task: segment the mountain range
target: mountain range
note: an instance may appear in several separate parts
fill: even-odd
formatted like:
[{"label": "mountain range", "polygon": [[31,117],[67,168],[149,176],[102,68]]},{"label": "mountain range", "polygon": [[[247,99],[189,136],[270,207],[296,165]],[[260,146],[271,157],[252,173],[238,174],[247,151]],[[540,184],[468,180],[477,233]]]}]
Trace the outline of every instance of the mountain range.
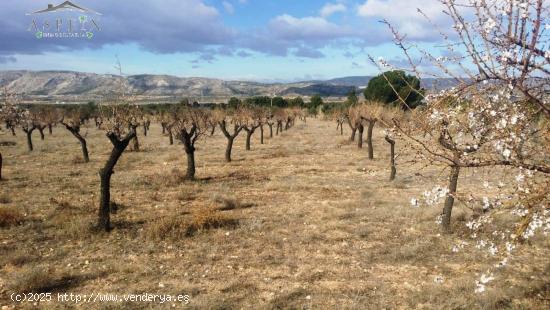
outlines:
[{"label": "mountain range", "polygon": [[[133,75],[124,77],[108,74],[101,74],[66,71],[24,71],[0,71],[0,88],[7,87],[11,91],[22,95],[27,98],[40,98],[46,100],[55,100],[60,99],[69,100],[74,99],[87,100],[120,93],[121,89],[128,93],[145,98],[170,98],[175,99],[185,97],[208,100],[224,100],[230,97],[269,96],[283,96],[287,97],[320,95],[326,97],[345,97],[351,90],[364,88],[372,77],[368,76],[354,76],[325,80],[306,81],[287,83],[262,83],[250,81],[226,81],[219,79],[192,77],[180,77],[165,75]],[[450,80],[440,80],[428,79],[423,81],[424,87],[431,88],[438,82],[445,88],[453,85]]]}]

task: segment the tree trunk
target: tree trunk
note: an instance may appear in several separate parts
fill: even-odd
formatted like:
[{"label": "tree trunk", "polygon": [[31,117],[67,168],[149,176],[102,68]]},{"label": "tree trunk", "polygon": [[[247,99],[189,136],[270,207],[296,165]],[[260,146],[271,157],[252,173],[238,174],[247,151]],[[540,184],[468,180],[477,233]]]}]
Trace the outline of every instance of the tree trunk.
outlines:
[{"label": "tree trunk", "polygon": [[136,134],[133,139],[133,151],[139,152],[140,150],[140,146],[137,134]]},{"label": "tree trunk", "polygon": [[270,136],[268,137],[273,138],[273,128],[272,130],[273,124],[268,124],[270,132]]},{"label": "tree trunk", "polygon": [[43,133],[44,128],[40,127],[39,126],[38,131],[39,131],[41,140],[44,140],[45,139],[44,132]]},{"label": "tree trunk", "polygon": [[189,180],[194,180],[195,172],[195,155],[194,157],[195,151],[195,149],[192,145],[189,150],[186,146],[186,148],[185,153],[186,151],[187,159],[187,164],[186,179]]},{"label": "tree trunk", "polygon": [[358,139],[357,143],[358,148],[362,148],[363,142],[363,136],[364,126],[362,124],[358,124],[357,126],[358,134]]},{"label": "tree trunk", "polygon": [[3,160],[2,155],[0,152],[0,180],[2,180],[2,174]]},{"label": "tree trunk", "polygon": [[372,160],[373,158],[373,145],[372,138],[373,130],[375,123],[375,121],[369,121],[368,125],[367,136],[368,155],[368,158]]},{"label": "tree trunk", "polygon": [[227,138],[227,140],[228,140],[226,149],[225,154],[225,158],[226,162],[231,162],[231,155],[234,138]]},{"label": "tree trunk", "polygon": [[264,144],[264,130],[263,123],[260,127],[260,143],[263,144]]},{"label": "tree trunk", "polygon": [[173,134],[171,129],[168,129],[169,139],[170,146],[171,145],[175,144],[174,143],[173,138]]},{"label": "tree trunk", "polygon": [[79,135],[77,138],[79,141],[81,145],[83,157],[84,160],[87,164],[89,161],[89,155],[87,147],[87,144],[85,139]]},{"label": "tree trunk", "polygon": [[24,131],[26,132],[27,140],[28,147],[29,151],[33,151],[32,135],[32,131]]},{"label": "tree trunk", "polygon": [[279,133],[280,124],[281,123],[277,122],[276,127],[276,135],[280,134]]},{"label": "tree trunk", "polygon": [[340,124],[340,132],[342,136],[343,134],[343,123],[342,122],[338,123]]},{"label": "tree trunk", "polygon": [[145,123],[143,127],[143,131],[145,138],[147,136],[148,128],[146,124]]},{"label": "tree trunk", "polygon": [[53,133],[53,131],[52,124],[48,124],[48,130],[50,135],[54,134]]},{"label": "tree trunk", "polygon": [[253,130],[246,130],[247,134],[246,139],[246,150],[249,151],[251,150],[251,138],[254,132]]},{"label": "tree trunk", "polygon": [[457,188],[457,184],[459,176],[460,168],[459,166],[451,166],[451,171],[449,181],[449,191],[446,198],[443,210],[442,219],[442,228],[445,233],[450,233],[451,231],[450,227],[451,215]]},{"label": "tree trunk", "polygon": [[162,130],[162,134],[165,134],[166,130],[166,125],[167,124],[161,123]]},{"label": "tree trunk", "polygon": [[395,156],[395,141],[389,137],[387,136],[386,135],[385,139],[390,145],[390,170],[391,168],[390,177],[390,181],[393,181],[395,178],[396,173]]},{"label": "tree trunk", "polygon": [[110,231],[111,228],[110,223],[110,187],[111,177],[114,172],[112,172],[118,160],[121,156],[125,148],[120,145],[113,147],[111,154],[103,169],[100,170],[100,180],[101,184],[99,217],[98,220],[98,227],[106,231]]},{"label": "tree trunk", "polygon": [[358,128],[352,128],[351,136],[350,137],[350,141],[355,141],[355,137],[357,129]]},{"label": "tree trunk", "polygon": [[16,136],[15,129],[15,127],[13,126],[10,127],[12,135],[12,136]]}]

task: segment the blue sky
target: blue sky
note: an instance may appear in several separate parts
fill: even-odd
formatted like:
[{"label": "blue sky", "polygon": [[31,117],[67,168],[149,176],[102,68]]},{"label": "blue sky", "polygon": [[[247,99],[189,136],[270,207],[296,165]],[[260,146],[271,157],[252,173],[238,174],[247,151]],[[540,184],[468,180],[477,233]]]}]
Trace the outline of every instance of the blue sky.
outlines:
[{"label": "blue sky", "polygon": [[176,0],[73,0],[75,4],[94,10],[102,14],[85,13],[89,20],[94,19],[101,29],[91,29],[94,36],[90,39],[60,38],[35,38],[36,29],[30,29],[34,19],[40,28],[46,20],[53,25],[58,17],[62,20],[62,32],[68,18],[79,18],[80,12],[60,12],[26,15],[47,7],[48,3],[58,5],[65,0],[1,0],[0,5],[0,70],[22,69],[37,70],[69,70],[102,73],[114,73],[115,54],[121,59],[125,74],[167,74],[181,76],[196,76],[229,79],[267,81],[289,81],[309,79],[325,79],[343,76],[377,74],[377,68],[368,63],[368,54],[400,62],[402,54],[391,42],[392,35],[378,20],[387,19],[401,31],[408,34],[408,38],[430,50],[432,45],[439,40],[439,35],[415,9],[422,8],[432,19],[443,27],[448,23],[437,0],[328,0]]}]

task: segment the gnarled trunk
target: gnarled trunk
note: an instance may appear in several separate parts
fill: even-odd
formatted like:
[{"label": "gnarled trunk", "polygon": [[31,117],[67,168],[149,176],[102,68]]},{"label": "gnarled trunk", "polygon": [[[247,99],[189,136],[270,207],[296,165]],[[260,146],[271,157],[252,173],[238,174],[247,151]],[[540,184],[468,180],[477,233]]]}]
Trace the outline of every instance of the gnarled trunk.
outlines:
[{"label": "gnarled trunk", "polygon": [[270,124],[268,123],[270,134],[270,136],[268,137],[273,138],[273,131],[272,126],[273,128],[273,124]]},{"label": "gnarled trunk", "polygon": [[395,154],[395,140],[391,139],[389,136],[385,136],[385,140],[390,144],[390,171],[391,169],[390,176],[390,181],[392,181],[395,179],[396,173]]},{"label": "gnarled trunk", "polygon": [[83,137],[79,136],[81,137],[77,137],[81,145],[82,152],[84,161],[87,163],[89,162],[89,154],[88,152],[86,140]]},{"label": "gnarled trunk", "polygon": [[103,168],[99,170],[100,180],[100,205],[98,217],[98,227],[106,231],[110,231],[111,228],[110,223],[110,215],[111,211],[110,204],[110,187],[111,177],[114,172],[114,168],[119,159],[128,145],[131,138],[133,138],[133,134],[131,134],[121,141],[114,137],[109,137],[113,144],[113,148],[109,157]]},{"label": "gnarled trunk", "polygon": [[260,125],[260,143],[263,144],[264,144],[264,129],[263,125],[264,124]]},{"label": "gnarled trunk", "polygon": [[375,121],[369,121],[368,123],[367,138],[368,154],[368,158],[372,160],[373,158],[373,145],[372,138],[373,130],[375,123]]},{"label": "gnarled trunk", "polygon": [[210,137],[211,135],[212,137],[215,133],[216,126],[214,123],[211,127]]},{"label": "gnarled trunk", "polygon": [[234,126],[233,132],[231,135],[226,128],[227,124],[225,120],[218,123],[222,132],[226,138],[227,140],[227,144],[225,154],[225,158],[226,162],[231,162],[231,156],[232,148],[234,140],[238,135],[242,129],[244,129],[245,128],[236,124]]},{"label": "gnarled trunk", "polygon": [[185,151],[187,158],[187,167],[186,174],[185,178],[188,180],[194,180],[196,168],[195,165],[195,147],[189,144],[188,146],[185,142]]},{"label": "gnarled trunk", "polygon": [[3,160],[2,155],[0,152],[0,180],[2,180],[2,174]]},{"label": "gnarled trunk", "polygon": [[77,138],[77,139],[81,145],[82,152],[83,156],[83,158],[86,163],[89,162],[89,156],[87,147],[87,143],[85,139],[85,138],[80,135],[80,127],[73,127],[70,125],[62,122],[62,123],[66,128],[73,136]]},{"label": "gnarled trunk", "polygon": [[225,158],[226,162],[231,162],[231,155],[234,138],[228,138],[225,154]]},{"label": "gnarled trunk", "polygon": [[26,134],[27,140],[28,149],[29,151],[33,151],[32,134],[32,133],[34,129],[30,129],[32,130],[24,130]]},{"label": "gnarled trunk", "polygon": [[169,144],[172,145],[174,144],[173,134],[171,128],[168,129],[169,139]]},{"label": "gnarled trunk", "polygon": [[43,130],[44,130],[44,127],[38,127],[38,132],[39,130],[41,140],[44,140],[45,138]]},{"label": "gnarled trunk", "polygon": [[48,124],[48,130],[50,135],[54,134],[53,133],[53,129],[52,126],[53,128],[52,124]]},{"label": "gnarled trunk", "polygon": [[137,134],[136,134],[133,139],[133,143],[132,150],[138,152],[140,151],[140,146]]},{"label": "gnarled trunk", "polygon": [[357,144],[358,148],[362,148],[363,144],[363,136],[364,126],[362,124],[358,124],[356,128],[357,128],[358,132],[358,139]]},{"label": "gnarled trunk", "polygon": [[445,200],[442,217],[442,228],[445,233],[450,233],[451,231],[450,227],[451,217],[452,210],[456,193],[458,180],[460,171],[460,167],[456,165],[451,166],[451,171],[449,179],[449,191]]},{"label": "gnarled trunk", "polygon": [[251,138],[253,134],[255,131],[255,129],[249,129],[245,128],[246,133],[247,131],[246,140],[246,150],[249,151],[251,150]]}]

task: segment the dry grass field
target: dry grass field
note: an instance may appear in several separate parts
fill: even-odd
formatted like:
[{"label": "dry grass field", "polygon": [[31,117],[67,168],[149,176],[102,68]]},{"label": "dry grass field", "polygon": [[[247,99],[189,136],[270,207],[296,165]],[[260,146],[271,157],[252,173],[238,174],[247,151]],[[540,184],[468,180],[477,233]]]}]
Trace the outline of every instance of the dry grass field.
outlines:
[{"label": "dry grass field", "polygon": [[[157,123],[153,125],[147,138],[140,134],[141,152],[126,151],[113,174],[112,199],[118,209],[112,216],[114,230],[109,233],[96,233],[90,228],[97,218],[99,183],[98,171],[110,153],[110,145],[103,132],[92,127],[82,128],[88,139],[91,163],[81,163],[79,143],[64,128],[58,127],[43,141],[34,133],[35,152],[26,151],[25,136],[20,130],[15,138],[5,130],[0,132],[0,141],[15,141],[17,146],[0,146],[4,159],[4,180],[0,185],[0,305],[8,309],[37,308],[33,303],[16,304],[9,299],[12,292],[135,293],[186,294],[190,296],[190,304],[126,303],[39,303],[40,308],[121,309],[179,308],[202,309],[501,309],[548,309],[550,302],[549,239],[540,236],[519,250],[506,267],[494,270],[495,280],[487,285],[487,292],[473,293],[479,276],[499,260],[474,247],[453,254],[451,247],[467,237],[466,222],[472,214],[458,203],[453,214],[454,235],[441,235],[435,220],[441,209],[429,207],[413,208],[409,201],[447,177],[447,171],[408,163],[408,155],[399,152],[397,180],[389,182],[388,149],[378,128],[375,133],[375,160],[369,161],[365,150],[347,142],[348,130],[343,137],[335,130],[336,124],[318,119],[308,119],[307,124],[297,120],[295,127],[259,145],[259,130],[253,137],[252,151],[245,151],[244,133],[239,136],[233,151],[233,163],[224,163],[225,139],[217,128],[214,137],[207,137],[198,143],[196,156],[198,181],[181,181],[187,164],[182,145],[170,146]],[[466,189],[482,191],[482,180],[506,181],[512,177],[505,170],[477,169],[475,173],[466,169],[459,180],[459,191]]]}]

